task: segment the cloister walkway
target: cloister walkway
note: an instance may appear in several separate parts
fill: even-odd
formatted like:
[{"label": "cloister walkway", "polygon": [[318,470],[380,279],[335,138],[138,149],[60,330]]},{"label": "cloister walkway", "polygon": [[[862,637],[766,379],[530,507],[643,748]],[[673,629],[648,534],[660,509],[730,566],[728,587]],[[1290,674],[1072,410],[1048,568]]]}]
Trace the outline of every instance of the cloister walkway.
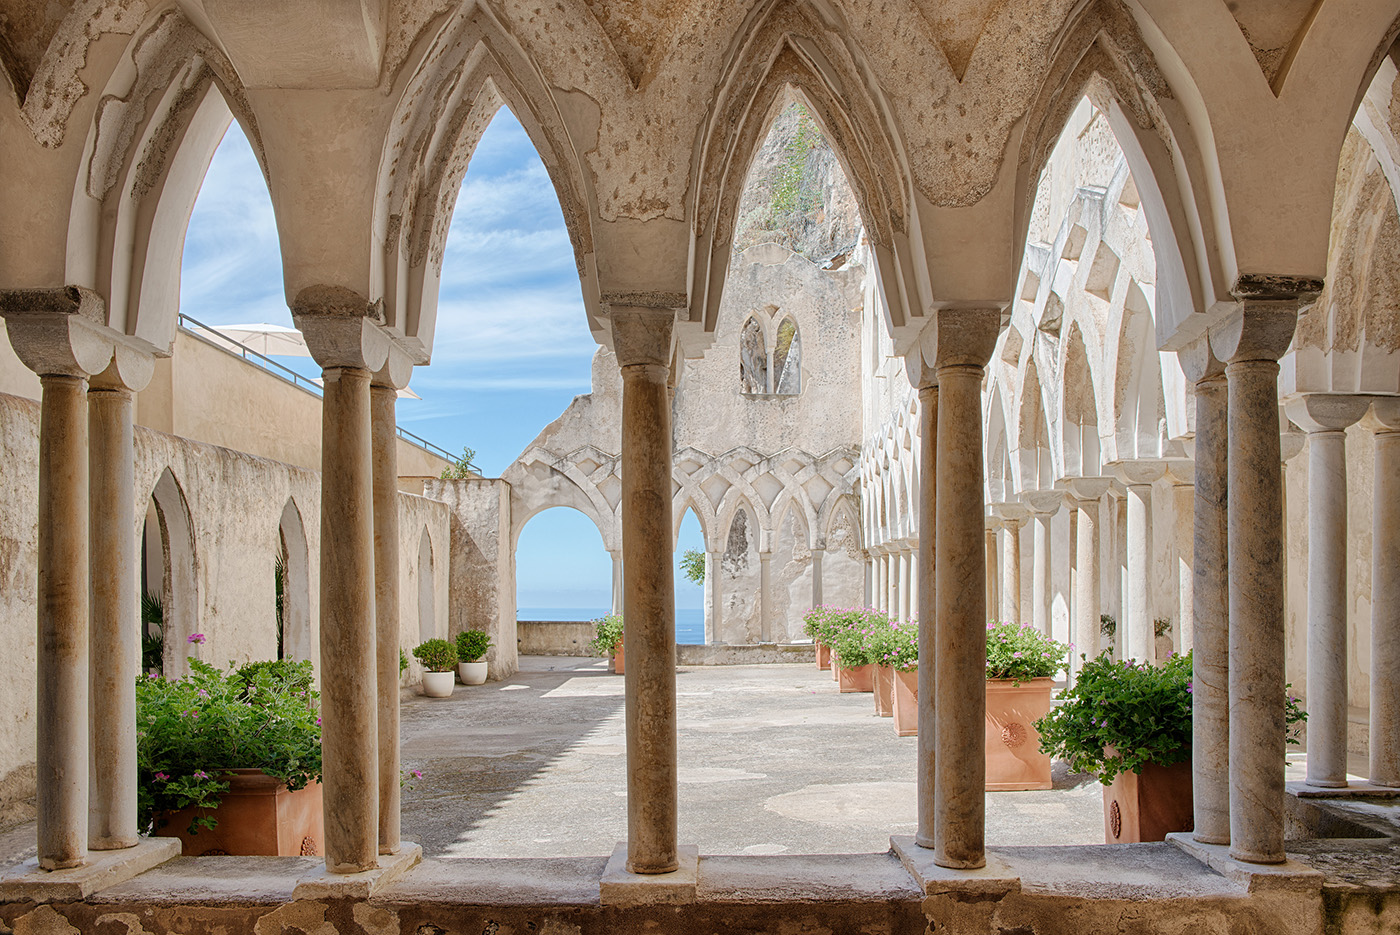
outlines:
[{"label": "cloister walkway", "polygon": [[[916,738],[897,738],[890,719],[875,717],[871,694],[839,694],[829,673],[798,665],[681,667],[677,675],[681,840],[708,854],[823,854],[884,852],[891,836],[915,831],[914,763]],[[412,698],[402,709],[403,766],[425,773],[403,792],[403,834],[422,844],[428,857],[529,857],[606,855],[626,834],[623,677],[608,674],[603,660],[526,656],[515,677],[477,687],[457,686],[451,699]],[[990,845],[1091,844],[1102,842],[1102,799],[1099,784],[1088,776],[1071,776],[1057,763],[1054,790],[987,794],[987,840]]]}]

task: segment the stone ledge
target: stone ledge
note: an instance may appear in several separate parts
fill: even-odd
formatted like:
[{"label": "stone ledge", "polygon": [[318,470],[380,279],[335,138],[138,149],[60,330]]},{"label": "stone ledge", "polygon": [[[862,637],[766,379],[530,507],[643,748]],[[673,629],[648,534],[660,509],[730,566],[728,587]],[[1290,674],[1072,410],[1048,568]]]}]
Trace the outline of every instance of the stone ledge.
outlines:
[{"label": "stone ledge", "polygon": [[1344,787],[1321,787],[1309,785],[1303,781],[1289,781],[1285,783],[1286,793],[1305,799],[1364,798],[1400,798],[1400,787],[1383,786],[1374,784],[1366,780],[1349,777],[1348,785]]},{"label": "stone ledge", "polygon": [[87,862],[82,866],[65,870],[46,871],[39,868],[37,858],[30,858],[0,878],[0,902],[34,902],[38,903],[80,901],[99,891],[127,881],[181,854],[180,840],[172,837],[140,838],[135,847],[105,851],[88,851]]},{"label": "stone ledge", "polygon": [[1226,878],[1245,887],[1249,892],[1274,891],[1320,892],[1325,875],[1295,860],[1289,859],[1280,864],[1257,864],[1239,860],[1229,856],[1229,845],[1216,845],[1197,842],[1189,833],[1176,832],[1167,834],[1167,840]]},{"label": "stone ledge", "polygon": [[599,894],[602,905],[621,907],[691,903],[695,901],[698,888],[699,870],[699,858],[698,845],[682,845],[678,847],[679,866],[677,870],[662,874],[637,874],[626,870],[627,842],[619,842],[606,865],[599,883]]},{"label": "stone ledge", "polygon": [[379,856],[377,869],[348,874],[330,873],[324,864],[298,881],[293,891],[293,900],[319,900],[344,898],[364,900],[397,881],[409,870],[422,860],[422,847],[406,840],[398,853]]},{"label": "stone ledge", "polygon": [[966,894],[1002,896],[1021,891],[1021,880],[1006,863],[994,854],[988,853],[986,866],[971,870],[943,868],[934,862],[934,850],[916,845],[913,835],[897,835],[891,837],[891,846],[905,868],[925,895],[932,895],[954,891]]}]

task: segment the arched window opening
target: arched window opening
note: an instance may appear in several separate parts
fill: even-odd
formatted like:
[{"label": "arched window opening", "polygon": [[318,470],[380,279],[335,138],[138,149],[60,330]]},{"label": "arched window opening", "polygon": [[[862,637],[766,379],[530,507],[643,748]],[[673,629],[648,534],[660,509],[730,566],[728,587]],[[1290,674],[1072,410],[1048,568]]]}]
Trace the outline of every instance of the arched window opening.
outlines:
[{"label": "arched window opening", "polygon": [[795,395],[801,392],[801,345],[797,325],[791,317],[787,317],[779,325],[775,339],[773,361],[773,393],[781,395]]},{"label": "arched window opening", "polygon": [[417,586],[418,626],[420,642],[433,638],[437,634],[434,569],[434,560],[431,540],[426,526],[421,532],[417,558]]},{"label": "arched window opening", "polygon": [[676,643],[681,644],[702,644],[710,641],[709,637],[714,631],[714,609],[711,605],[712,575],[702,527],[693,508],[687,507],[678,526],[675,550],[679,563],[675,581],[675,613]]},{"label": "arched window opening", "polygon": [[556,506],[542,510],[526,521],[516,542],[516,620],[545,622],[588,621],[607,615],[613,606],[612,586],[614,578],[611,557],[593,520],[580,510],[567,506]]},{"label": "arched window opening", "polygon": [[740,337],[740,374],[741,392],[748,395],[765,394],[769,393],[769,371],[766,344],[762,327],[756,318],[750,317],[743,326]]},{"label": "arched window opening", "polygon": [[278,657],[300,661],[317,660],[311,624],[309,569],[309,551],[302,519],[294,501],[289,498],[284,508],[278,529],[280,574],[278,574],[277,635]]},{"label": "arched window opening", "polygon": [[188,657],[200,654],[200,648],[207,636],[198,629],[194,546],[189,512],[183,493],[168,467],[160,476],[149,499],[143,541],[142,568],[142,664],[146,672],[154,669],[171,678],[188,674]]}]

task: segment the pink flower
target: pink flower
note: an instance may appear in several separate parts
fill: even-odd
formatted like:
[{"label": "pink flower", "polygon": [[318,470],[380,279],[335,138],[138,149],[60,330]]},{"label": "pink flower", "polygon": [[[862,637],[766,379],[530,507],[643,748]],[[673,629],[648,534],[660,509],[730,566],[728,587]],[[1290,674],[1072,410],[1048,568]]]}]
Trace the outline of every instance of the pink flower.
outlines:
[{"label": "pink flower", "polygon": [[206,640],[206,636],[201,633],[193,633],[187,637],[187,642],[193,644],[203,644]]},{"label": "pink flower", "polygon": [[206,779],[210,778],[208,774],[202,770],[198,770],[192,775],[197,779]]},{"label": "pink flower", "polygon": [[410,771],[410,775],[415,779],[421,779],[423,776],[423,772],[418,769],[414,769]]},{"label": "pink flower", "polygon": [[157,772],[154,777],[155,779],[163,781],[168,781],[169,777],[167,773],[161,772]]},{"label": "pink flower", "polygon": [[318,716],[315,721],[316,725],[316,726],[320,727],[322,723],[322,719]]}]

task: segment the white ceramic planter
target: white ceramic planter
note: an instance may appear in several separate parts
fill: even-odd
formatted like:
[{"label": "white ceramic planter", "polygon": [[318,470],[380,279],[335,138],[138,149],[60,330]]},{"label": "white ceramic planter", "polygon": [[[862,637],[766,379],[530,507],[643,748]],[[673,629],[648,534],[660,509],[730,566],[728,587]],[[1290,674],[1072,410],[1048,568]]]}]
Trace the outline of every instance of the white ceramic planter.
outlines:
[{"label": "white ceramic planter", "polygon": [[423,691],[426,696],[443,698],[452,696],[455,681],[455,675],[452,671],[442,672],[424,671],[423,676]]},{"label": "white ceramic planter", "polygon": [[488,672],[488,664],[484,661],[476,662],[458,662],[458,673],[464,685],[479,685],[485,683]]}]

